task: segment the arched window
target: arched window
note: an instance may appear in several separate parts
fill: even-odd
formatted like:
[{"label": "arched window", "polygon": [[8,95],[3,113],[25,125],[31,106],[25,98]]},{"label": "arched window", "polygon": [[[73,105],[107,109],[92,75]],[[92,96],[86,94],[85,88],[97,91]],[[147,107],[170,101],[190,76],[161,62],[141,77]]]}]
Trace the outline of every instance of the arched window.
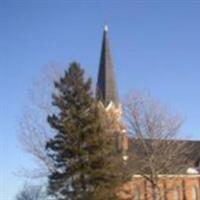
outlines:
[{"label": "arched window", "polygon": [[176,200],[180,200],[181,198],[181,187],[176,187],[176,188],[173,192],[173,199]]},{"label": "arched window", "polygon": [[140,200],[140,192],[139,188],[137,188],[134,190],[133,199],[134,200]]},{"label": "arched window", "polygon": [[198,192],[198,188],[195,186],[193,186],[192,189],[192,200],[198,200],[199,195]]}]

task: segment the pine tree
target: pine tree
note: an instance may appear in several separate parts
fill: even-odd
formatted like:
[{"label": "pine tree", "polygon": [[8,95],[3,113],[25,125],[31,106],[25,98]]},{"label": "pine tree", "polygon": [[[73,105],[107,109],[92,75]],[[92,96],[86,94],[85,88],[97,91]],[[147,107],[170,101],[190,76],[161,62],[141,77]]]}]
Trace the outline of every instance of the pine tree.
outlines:
[{"label": "pine tree", "polygon": [[58,112],[48,117],[48,121],[52,128],[56,129],[57,133],[47,144],[47,148],[49,155],[53,160],[57,170],[49,176],[49,193],[55,195],[58,200],[75,199],[105,199],[104,194],[110,194],[106,199],[115,199],[115,194],[110,191],[113,189],[116,184],[120,174],[121,162],[116,155],[115,148],[115,139],[112,134],[113,132],[109,127],[105,127],[109,122],[103,109],[100,108],[92,95],[91,88],[91,79],[84,80],[84,72],[77,63],[72,63],[69,68],[65,73],[65,76],[55,83],[56,92],[53,96],[53,105],[58,108]]}]

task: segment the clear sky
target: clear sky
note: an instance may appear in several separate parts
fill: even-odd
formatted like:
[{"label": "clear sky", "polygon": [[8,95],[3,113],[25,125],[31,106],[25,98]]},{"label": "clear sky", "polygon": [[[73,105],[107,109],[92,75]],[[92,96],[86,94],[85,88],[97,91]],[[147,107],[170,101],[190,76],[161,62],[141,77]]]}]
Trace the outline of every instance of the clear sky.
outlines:
[{"label": "clear sky", "polygon": [[115,1],[101,0],[97,1],[87,0],[78,1],[64,0],[0,0],[0,200],[12,200],[24,180],[14,175],[16,170],[25,165],[29,165],[30,161],[29,156],[24,153],[17,140],[18,128],[18,120],[27,101],[27,90],[34,80],[40,77],[46,65],[52,62],[67,64],[75,60],[80,62],[84,67],[88,75],[96,79],[99,60],[103,25],[108,24],[113,57],[120,96],[122,97],[133,89],[144,89],[150,91],[152,95],[156,97],[183,115],[185,120],[183,131],[193,139],[200,139],[200,41],[200,1],[190,0],[170,0],[166,1],[158,0],[131,0]]}]

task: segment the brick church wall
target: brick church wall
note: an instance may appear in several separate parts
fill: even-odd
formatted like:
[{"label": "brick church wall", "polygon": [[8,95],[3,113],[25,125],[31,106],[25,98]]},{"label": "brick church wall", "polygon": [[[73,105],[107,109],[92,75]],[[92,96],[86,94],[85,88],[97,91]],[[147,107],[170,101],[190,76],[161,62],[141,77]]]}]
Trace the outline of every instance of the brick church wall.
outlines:
[{"label": "brick church wall", "polygon": [[[160,195],[157,196],[157,200],[200,200],[200,175],[189,175],[185,174],[187,175],[160,175],[159,177],[158,186],[158,190]],[[117,190],[118,196],[123,200],[153,200],[152,195],[152,190],[151,186],[148,181],[139,175],[134,175],[136,176],[133,176],[132,180],[127,183]]]}]

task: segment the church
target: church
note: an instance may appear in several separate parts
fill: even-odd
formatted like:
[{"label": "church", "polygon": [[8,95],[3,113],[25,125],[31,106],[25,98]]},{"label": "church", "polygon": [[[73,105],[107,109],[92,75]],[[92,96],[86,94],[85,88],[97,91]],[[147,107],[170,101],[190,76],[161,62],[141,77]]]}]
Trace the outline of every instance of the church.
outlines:
[{"label": "church", "polygon": [[[122,107],[119,100],[114,71],[114,67],[111,54],[111,47],[109,42],[108,27],[104,26],[102,46],[96,89],[96,98],[108,113],[115,114],[118,125],[115,135],[117,139],[116,145],[124,161],[130,168],[133,172],[132,179],[122,186],[116,191],[122,200],[194,200],[200,200],[200,142],[196,141],[189,141],[177,140],[169,143],[168,141],[159,141],[163,148],[171,148],[172,152],[174,147],[183,143],[187,150],[187,161],[181,162],[181,158],[183,153],[180,152],[179,156],[175,158],[174,165],[178,165],[182,166],[175,171],[169,168],[160,170],[160,173],[156,175],[157,181],[155,188],[152,188],[151,179],[150,175],[148,175],[148,166],[145,174],[140,172],[140,162],[143,156],[141,147],[138,145],[137,140],[132,137],[128,136],[127,129],[122,121]],[[145,143],[150,146],[153,141],[149,140],[145,140]],[[130,157],[135,154],[140,154],[136,159]]]}]

